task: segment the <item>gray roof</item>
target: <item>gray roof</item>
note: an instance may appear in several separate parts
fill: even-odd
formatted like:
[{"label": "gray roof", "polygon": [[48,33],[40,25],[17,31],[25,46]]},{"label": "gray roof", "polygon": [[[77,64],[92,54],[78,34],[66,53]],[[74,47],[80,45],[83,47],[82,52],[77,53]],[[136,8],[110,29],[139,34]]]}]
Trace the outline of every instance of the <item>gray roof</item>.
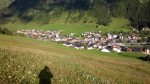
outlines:
[{"label": "gray roof", "polygon": [[108,44],[108,46],[112,46],[116,45],[123,46],[127,46],[125,44],[121,43],[111,43],[113,44]]}]

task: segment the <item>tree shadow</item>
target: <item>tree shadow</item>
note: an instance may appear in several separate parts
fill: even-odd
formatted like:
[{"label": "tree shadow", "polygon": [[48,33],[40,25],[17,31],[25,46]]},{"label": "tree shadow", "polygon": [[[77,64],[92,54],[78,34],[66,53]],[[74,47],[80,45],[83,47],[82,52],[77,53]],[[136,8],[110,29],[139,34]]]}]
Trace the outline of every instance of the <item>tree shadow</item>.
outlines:
[{"label": "tree shadow", "polygon": [[38,76],[39,78],[39,84],[51,84],[51,78],[53,78],[53,75],[50,71],[48,66],[45,66],[41,71]]},{"label": "tree shadow", "polygon": [[148,61],[146,59],[146,57],[141,57],[143,56],[136,58],[144,61]]},{"label": "tree shadow", "polygon": [[142,56],[137,58],[144,61],[149,61],[150,63],[150,55],[148,55],[144,57]]}]

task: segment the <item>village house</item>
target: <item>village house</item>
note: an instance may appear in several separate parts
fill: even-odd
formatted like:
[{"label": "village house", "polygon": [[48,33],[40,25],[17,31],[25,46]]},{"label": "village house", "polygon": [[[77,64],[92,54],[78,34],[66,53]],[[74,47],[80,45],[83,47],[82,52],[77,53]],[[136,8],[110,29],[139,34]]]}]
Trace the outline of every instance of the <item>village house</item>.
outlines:
[{"label": "village house", "polygon": [[150,31],[150,28],[146,27],[142,28],[142,31]]},{"label": "village house", "polygon": [[143,53],[150,55],[150,46],[146,46],[144,49]]}]

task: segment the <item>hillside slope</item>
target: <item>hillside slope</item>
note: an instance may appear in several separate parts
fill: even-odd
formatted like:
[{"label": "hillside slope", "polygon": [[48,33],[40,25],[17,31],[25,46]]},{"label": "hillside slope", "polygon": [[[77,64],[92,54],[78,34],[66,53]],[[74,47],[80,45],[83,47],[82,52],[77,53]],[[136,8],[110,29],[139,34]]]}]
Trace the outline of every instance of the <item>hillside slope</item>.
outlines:
[{"label": "hillside slope", "polygon": [[[35,22],[41,24],[52,24],[62,19],[63,19],[63,23],[78,23],[76,22],[84,23],[88,23],[88,22],[106,26],[110,24],[112,18],[121,17],[129,19],[131,23],[131,25],[139,29],[146,26],[147,27],[148,26],[149,28],[150,19],[149,15],[150,15],[149,7],[150,5],[150,1],[146,0],[121,0],[91,0],[73,0],[75,1],[67,0],[42,0],[15,0],[14,2],[10,4],[2,10],[0,12],[0,23],[3,24],[10,22],[14,23],[17,21],[21,21],[25,24],[29,23],[30,22]],[[68,16],[65,18],[60,18],[65,15],[64,14]]]},{"label": "hillside slope", "polygon": [[83,50],[83,51],[72,49],[74,48],[65,47],[59,44],[51,42],[45,42],[23,37],[18,37],[12,36],[0,35],[0,69],[0,83],[4,84],[7,83],[21,83],[25,84],[26,83],[31,83],[36,84],[40,81],[39,80],[38,76],[40,72],[44,67],[45,66],[49,67],[52,74],[53,74],[52,83],[53,84],[67,84],[69,83],[74,84],[78,83],[79,84],[89,84],[87,83],[94,84],[105,83],[105,84],[109,83],[128,84],[138,83],[141,84],[148,84],[150,81],[149,76],[150,78],[150,67],[149,62],[145,62],[137,58],[143,54],[136,53],[138,54],[134,53],[129,54],[125,53],[118,54],[114,53],[106,54],[108,53],[102,53],[98,51],[91,51]]}]

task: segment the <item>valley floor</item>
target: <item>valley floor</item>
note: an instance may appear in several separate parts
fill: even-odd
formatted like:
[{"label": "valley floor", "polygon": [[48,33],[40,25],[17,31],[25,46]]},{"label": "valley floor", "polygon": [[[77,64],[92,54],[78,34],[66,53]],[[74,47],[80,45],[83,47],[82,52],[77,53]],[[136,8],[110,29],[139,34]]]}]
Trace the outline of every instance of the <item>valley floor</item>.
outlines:
[{"label": "valley floor", "polygon": [[77,35],[81,35],[84,32],[100,31],[102,31],[104,33],[109,33],[113,31],[114,33],[118,33],[124,31],[122,32],[126,32],[126,33],[130,31],[130,27],[127,25],[131,24],[129,22],[129,20],[122,18],[113,18],[112,22],[107,26],[99,25],[101,26],[95,27],[98,25],[95,23],[84,23],[80,22],[76,23],[66,23],[63,21],[59,21],[52,24],[46,24],[40,25],[42,24],[32,22],[25,24],[21,23],[23,22],[18,21],[14,23],[9,22],[9,23],[1,25],[0,26],[0,27],[9,29],[10,31],[15,32],[19,30],[26,29],[30,29],[30,30],[34,29],[38,30],[42,29],[43,30],[63,30],[63,33],[61,34],[67,35],[71,33],[77,33]]},{"label": "valley floor", "polygon": [[19,84],[38,84],[39,82],[40,77],[39,73],[43,70],[44,67],[48,67],[53,76],[51,79],[52,84],[149,84],[150,82],[150,63],[139,59],[138,58],[145,55],[138,53],[103,53],[96,50],[89,51],[87,50],[77,50],[72,48],[66,47],[57,43],[51,42],[46,42],[24,37],[10,36],[4,35],[0,35],[0,84],[6,84],[10,83]]}]

